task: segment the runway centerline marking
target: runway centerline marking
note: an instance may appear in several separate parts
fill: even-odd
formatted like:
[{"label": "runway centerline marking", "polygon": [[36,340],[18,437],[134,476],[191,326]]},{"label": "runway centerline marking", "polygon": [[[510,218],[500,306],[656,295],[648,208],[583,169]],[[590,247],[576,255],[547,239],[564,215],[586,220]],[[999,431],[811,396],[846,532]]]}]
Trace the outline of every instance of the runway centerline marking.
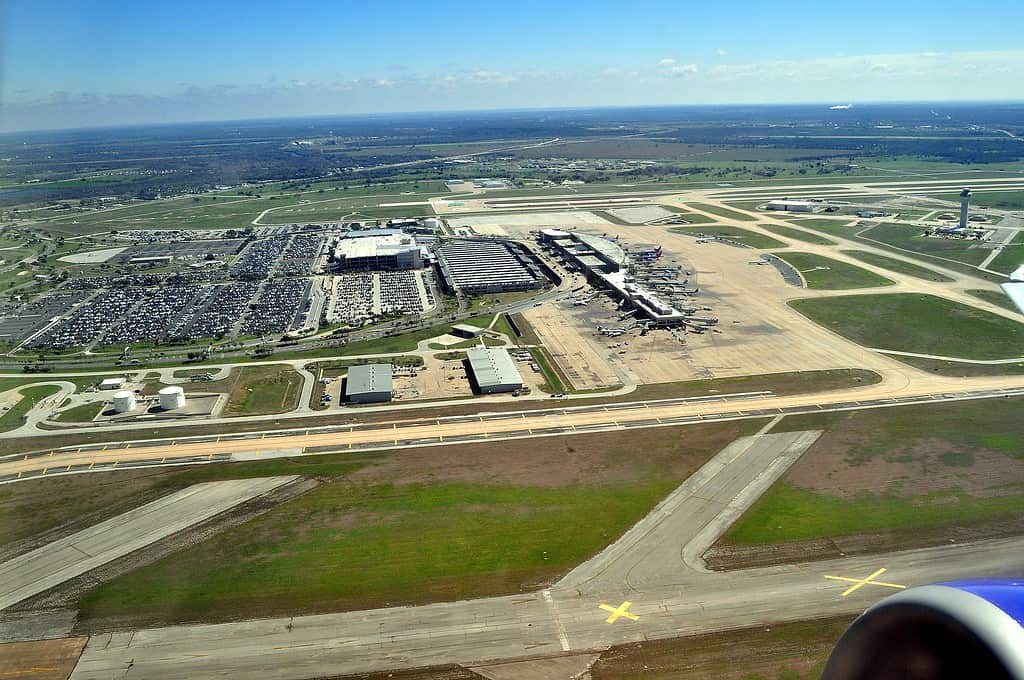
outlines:
[{"label": "runway centerline marking", "polygon": [[602,603],[599,608],[611,614],[605,619],[606,623],[611,624],[621,618],[625,618],[632,621],[637,621],[640,616],[629,613],[628,610],[632,603],[629,601],[625,601],[617,607],[613,607]]},{"label": "runway centerline marking", "polygon": [[896,589],[906,589],[905,585],[884,582],[874,580],[887,570],[883,567],[877,570],[866,578],[860,579],[840,576],[826,575],[823,577],[826,579],[846,582],[854,584],[845,590],[840,596],[846,597],[862,587],[869,584]]}]

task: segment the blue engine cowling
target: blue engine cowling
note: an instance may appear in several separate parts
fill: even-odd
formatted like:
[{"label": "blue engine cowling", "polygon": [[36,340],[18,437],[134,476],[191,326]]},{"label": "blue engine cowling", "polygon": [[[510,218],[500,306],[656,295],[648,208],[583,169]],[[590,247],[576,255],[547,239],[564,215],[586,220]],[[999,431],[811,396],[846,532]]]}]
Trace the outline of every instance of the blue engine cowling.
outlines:
[{"label": "blue engine cowling", "polygon": [[851,624],[834,649],[823,675],[823,680],[950,680],[958,679],[1024,680],[1024,579],[1011,580],[979,580],[959,581],[913,588],[889,597],[870,608]]}]

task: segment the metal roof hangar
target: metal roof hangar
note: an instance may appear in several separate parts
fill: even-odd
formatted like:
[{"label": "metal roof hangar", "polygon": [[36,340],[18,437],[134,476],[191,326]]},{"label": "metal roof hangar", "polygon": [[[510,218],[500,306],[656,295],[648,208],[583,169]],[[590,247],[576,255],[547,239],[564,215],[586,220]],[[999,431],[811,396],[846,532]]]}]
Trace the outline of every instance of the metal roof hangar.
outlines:
[{"label": "metal roof hangar", "polygon": [[467,358],[474,378],[481,394],[486,394],[515,391],[523,387],[523,379],[508,351],[503,349],[472,348],[467,351]]},{"label": "metal roof hangar", "polygon": [[443,279],[449,290],[469,295],[527,290],[542,288],[546,280],[540,269],[530,256],[517,245],[502,241],[486,240],[450,240],[439,246],[436,250]]},{"label": "metal roof hangar", "polygon": [[391,400],[392,392],[392,380],[393,366],[389,364],[368,364],[349,367],[347,375],[345,393],[346,399],[353,403],[363,403],[386,402]]}]

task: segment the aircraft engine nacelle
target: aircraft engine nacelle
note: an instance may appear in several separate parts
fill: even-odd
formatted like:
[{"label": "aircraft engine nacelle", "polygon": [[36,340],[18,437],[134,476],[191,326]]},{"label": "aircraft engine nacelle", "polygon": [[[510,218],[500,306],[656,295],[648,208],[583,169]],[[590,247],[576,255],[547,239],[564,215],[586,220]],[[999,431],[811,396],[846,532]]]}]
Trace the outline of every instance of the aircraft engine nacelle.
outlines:
[{"label": "aircraft engine nacelle", "polygon": [[949,680],[956,678],[983,678],[987,680],[1024,680],[1024,580],[976,580],[952,582],[913,588],[894,595],[871,607],[851,624],[833,650],[822,678],[826,680]]}]

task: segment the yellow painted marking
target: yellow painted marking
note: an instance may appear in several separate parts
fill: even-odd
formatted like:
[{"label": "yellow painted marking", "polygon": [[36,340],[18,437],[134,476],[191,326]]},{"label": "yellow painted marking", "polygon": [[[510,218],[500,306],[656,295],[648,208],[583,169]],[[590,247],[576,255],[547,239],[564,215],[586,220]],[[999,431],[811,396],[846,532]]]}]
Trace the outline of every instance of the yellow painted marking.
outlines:
[{"label": "yellow painted marking", "polygon": [[171,445],[172,446],[176,445],[176,440],[172,440]]},{"label": "yellow painted marking", "polygon": [[660,418],[656,417],[656,421],[660,424],[662,423],[662,420]]},{"label": "yellow painted marking", "polygon": [[28,461],[28,455],[26,454],[23,459],[24,460]]},{"label": "yellow painted marking", "polygon": [[211,452],[208,456],[208,460],[212,460],[214,453]]},{"label": "yellow painted marking", "polygon": [[48,468],[46,468],[44,467],[41,474],[44,475],[47,473]]},{"label": "yellow painted marking", "polygon": [[846,597],[865,585],[869,584],[896,589],[906,589],[905,585],[883,582],[874,580],[887,570],[883,566],[864,579],[859,579],[839,576],[825,575],[823,578],[855,584],[845,590],[840,596]]},{"label": "yellow painted marking", "polygon": [[72,465],[70,464],[68,464],[65,471],[69,471],[71,469]]},{"label": "yellow painted marking", "polygon": [[101,450],[102,451],[103,451],[107,450],[108,446],[106,445],[104,445]]},{"label": "yellow painted marking", "polygon": [[484,419],[481,415],[479,418],[480,422],[484,422]]},{"label": "yellow painted marking", "polygon": [[114,461],[114,462],[112,467],[116,467],[118,465],[119,461],[119,460]]},{"label": "yellow painted marking", "polygon": [[533,433],[532,428],[528,428],[528,433],[532,435]]},{"label": "yellow painted marking", "polygon": [[266,438],[266,433],[263,433],[261,436],[261,440]]},{"label": "yellow painted marking", "polygon": [[215,443],[219,443],[221,438],[219,437],[221,436],[218,436],[215,442]]},{"label": "yellow painted marking", "polygon": [[17,478],[20,479],[22,478],[23,472],[19,470]]},{"label": "yellow painted marking", "polygon": [[573,431],[575,432],[576,431],[576,427],[575,425],[570,423],[570,427],[571,426]]},{"label": "yellow painted marking", "polygon": [[166,457],[162,457],[160,462],[163,463],[166,461]]},{"label": "yellow painted marking", "polygon": [[89,470],[91,470],[95,464],[95,461],[92,461],[88,467]]},{"label": "yellow painted marking", "polygon": [[125,444],[125,449],[127,449],[131,447],[131,443],[129,442]]},{"label": "yellow painted marking", "polygon": [[643,405],[645,409],[649,408],[649,405],[645,402],[644,401]]},{"label": "yellow painted marking", "polygon": [[442,442],[444,441],[444,439],[443,435],[439,435],[439,441]]},{"label": "yellow painted marking", "polygon": [[394,440],[394,445],[396,446],[398,445],[398,441],[396,437]]},{"label": "yellow painted marking", "polygon": [[606,623],[612,624],[620,618],[625,618],[634,621],[638,620],[639,616],[629,613],[628,610],[632,603],[629,601],[625,601],[616,608],[606,604],[601,604],[599,608],[611,613],[606,619]]},{"label": "yellow painted marking", "polygon": [[397,423],[393,423],[393,429],[396,430],[397,430]]},{"label": "yellow painted marking", "polygon": [[49,453],[49,456],[52,457],[54,456],[54,452],[52,449]]},{"label": "yellow painted marking", "polygon": [[353,448],[353,446],[351,442],[348,444],[348,448],[351,449]]},{"label": "yellow painted marking", "polygon": [[305,432],[305,436],[309,437],[309,430],[306,430]]}]

